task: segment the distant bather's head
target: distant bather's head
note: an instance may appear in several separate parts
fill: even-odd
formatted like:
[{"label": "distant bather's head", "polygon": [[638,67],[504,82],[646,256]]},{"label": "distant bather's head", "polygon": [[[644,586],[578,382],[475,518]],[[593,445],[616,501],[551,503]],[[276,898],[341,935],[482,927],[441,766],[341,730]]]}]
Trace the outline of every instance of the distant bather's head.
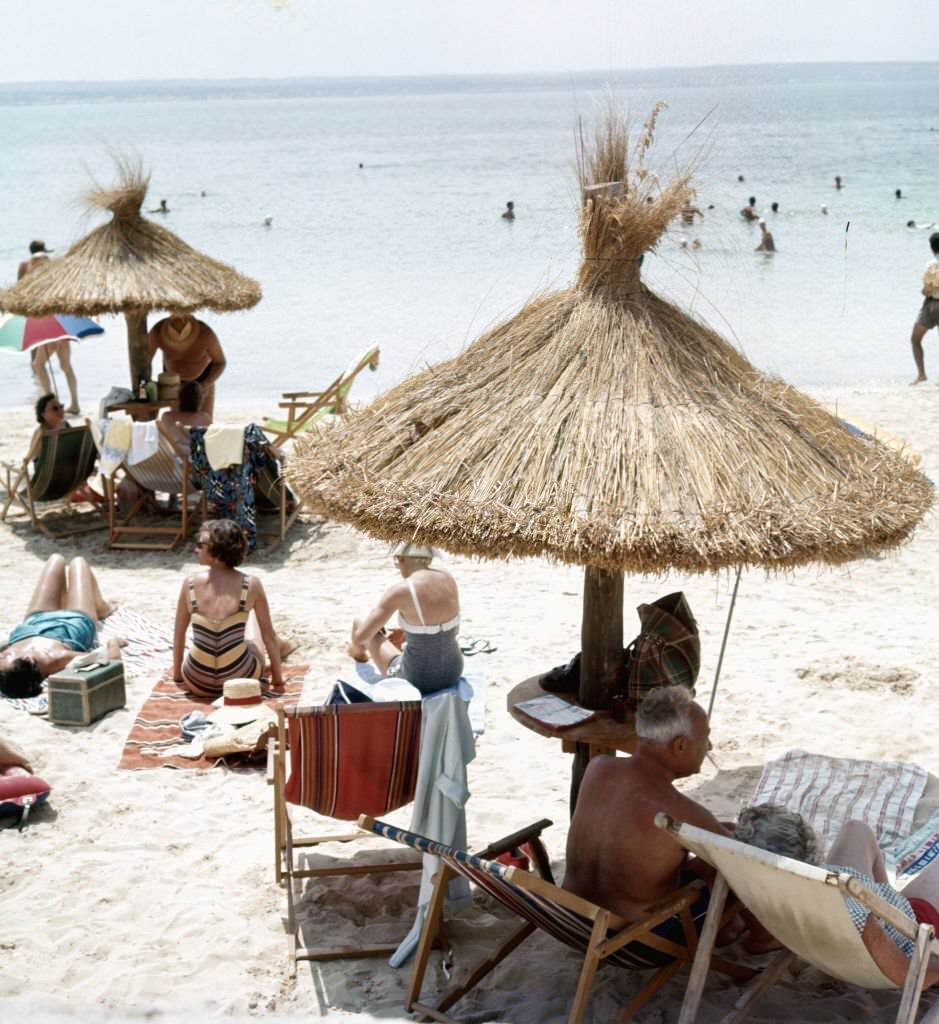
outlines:
[{"label": "distant bather's head", "polygon": [[812,864],[821,863],[821,852],[818,836],[801,815],[778,805],[762,804],[745,808],[739,813],[735,836],[738,840],[766,851]]},{"label": "distant bather's head", "polygon": [[234,568],[241,564],[246,552],[246,542],[243,528],[234,521],[227,519],[206,520],[199,529],[196,545],[212,558],[217,560],[230,568]]},{"label": "distant bather's head", "polygon": [[660,755],[666,758],[679,778],[698,772],[710,747],[710,733],[706,712],[694,701],[692,692],[684,685],[655,688],[647,693],[640,703],[636,717],[636,733],[644,744],[658,748]]},{"label": "distant bather's head", "polygon": [[929,242],[931,249],[933,253],[939,255],[939,232],[935,232],[930,235]]},{"label": "distant bather's head", "polygon": [[32,659],[17,657],[0,669],[0,693],[9,698],[16,699],[22,699],[36,696],[41,692],[42,674],[36,663]]},{"label": "distant bather's head", "polygon": [[203,398],[203,390],[201,386],[197,381],[192,380],[184,382],[180,387],[178,398],[178,409],[182,412],[197,412],[201,410]]}]

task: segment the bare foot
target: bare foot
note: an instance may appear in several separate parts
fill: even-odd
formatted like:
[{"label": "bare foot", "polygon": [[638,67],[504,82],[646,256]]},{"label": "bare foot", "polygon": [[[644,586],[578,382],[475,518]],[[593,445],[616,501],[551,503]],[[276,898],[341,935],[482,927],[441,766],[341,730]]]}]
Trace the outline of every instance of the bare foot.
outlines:
[{"label": "bare foot", "polygon": [[346,653],[357,662],[362,663],[366,663],[369,659],[368,654],[365,648],[355,644],[350,641],[346,646]]},{"label": "bare foot", "polygon": [[926,382],[927,378],[924,374],[918,374],[916,378],[912,381],[910,386],[914,386],[920,383]]},{"label": "bare foot", "polygon": [[280,655],[282,660],[287,658],[291,654],[298,649],[299,644],[294,640],[285,638],[281,638],[280,643]]},{"label": "bare foot", "polygon": [[122,648],[127,646],[127,641],[123,639],[115,638],[107,640],[106,649],[107,653],[110,660],[122,660]]}]

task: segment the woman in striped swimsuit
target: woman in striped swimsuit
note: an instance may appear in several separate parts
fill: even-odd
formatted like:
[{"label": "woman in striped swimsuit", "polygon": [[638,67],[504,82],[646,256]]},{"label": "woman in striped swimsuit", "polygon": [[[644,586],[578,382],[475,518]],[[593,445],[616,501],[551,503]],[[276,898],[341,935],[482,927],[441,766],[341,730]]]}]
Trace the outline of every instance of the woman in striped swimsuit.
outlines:
[{"label": "woman in striped swimsuit", "polygon": [[[260,678],[265,668],[265,649],[270,663],[271,688],[278,691],[284,688],[280,661],[293,647],[274,632],[266,595],[260,581],[236,570],[245,555],[245,540],[240,525],[230,520],[208,520],[201,526],[195,545],[198,559],[204,570],[186,578],[180,591],[175,621],[173,666],[175,682],[182,683],[194,696],[207,697],[221,694],[225,680],[236,678]],[[186,631],[192,623],[192,647],[185,651]]]}]

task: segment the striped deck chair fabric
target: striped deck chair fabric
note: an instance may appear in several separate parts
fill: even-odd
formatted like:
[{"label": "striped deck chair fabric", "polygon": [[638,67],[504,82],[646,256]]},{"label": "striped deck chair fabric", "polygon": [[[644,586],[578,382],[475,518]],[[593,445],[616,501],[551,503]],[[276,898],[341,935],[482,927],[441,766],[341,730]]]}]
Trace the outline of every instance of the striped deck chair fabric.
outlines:
[{"label": "striped deck chair fabric", "polygon": [[290,803],[305,806],[325,816],[345,821],[355,821],[360,814],[385,814],[413,801],[416,786],[421,723],[421,701],[327,706],[308,708],[286,708],[291,773],[285,787],[285,798]]},{"label": "striped deck chair fabric", "polygon": [[97,451],[89,424],[47,433],[42,436],[40,449],[31,474],[28,458],[18,465],[4,464],[6,497],[1,518],[5,520],[14,501],[18,502],[30,517],[34,526],[53,539],[92,529],[102,529],[105,525],[104,519],[96,514],[92,523],[72,515],[61,519],[62,529],[52,529],[53,518],[45,511],[36,507],[41,503],[61,502],[66,500],[94,474]]},{"label": "striped deck chair fabric", "polygon": [[[305,850],[332,842],[348,843],[364,838],[361,831],[316,830],[316,834],[301,833],[290,806],[306,807],[322,816],[349,822],[372,807],[384,814],[407,805],[414,799],[419,764],[422,706],[420,701],[343,705],[278,707],[277,734],[269,741],[269,779],[274,788],[275,879],[286,888],[288,941],[291,969],[296,970],[296,961],[366,956],[391,956],[408,927],[392,942],[341,948],[313,947],[301,942],[304,923],[298,922],[297,905],[305,897],[314,902],[325,890],[323,885],[302,887],[302,879],[349,875],[374,875],[421,869],[420,857],[366,860],[332,857],[325,864],[310,866]],[[304,926],[318,939],[322,933],[314,920]]]},{"label": "striped deck chair fabric", "polygon": [[[181,456],[171,441],[160,432],[156,450],[140,461],[132,463],[125,457],[105,479],[108,502],[109,526],[109,547],[144,550],[171,550],[187,536],[190,526],[190,464],[188,458]],[[122,472],[138,487],[140,495],[125,515],[119,515],[116,510],[117,472]],[[159,506],[156,500],[156,493],[166,494],[179,499],[177,508]],[[157,524],[141,522],[138,518],[145,508],[158,513],[163,521]],[[142,428],[148,425],[134,423],[133,429]],[[108,431],[105,427],[101,432],[105,437]]]},{"label": "striped deck chair fabric", "polygon": [[[601,962],[636,970],[656,969],[656,973],[626,1005],[617,1020],[626,1022],[682,966],[691,962],[698,938],[691,911],[700,898],[702,882],[689,884],[661,903],[640,922],[628,923],[610,912],[520,868],[509,866],[450,847],[364,815],[358,822],[361,828],[440,858],[445,868],[437,876],[433,902],[428,917],[405,1009],[431,1014],[435,1020],[451,1021],[443,1012],[469,992],[485,975],[536,930],[544,931],[585,957],[581,977],[569,1017],[571,1024],[581,1021],[585,1012],[594,973]],[[429,945],[424,949],[424,940],[431,941],[447,880],[454,874],[462,875],[526,922],[494,953],[489,953],[468,973],[468,983],[460,983],[433,1006],[419,1002]],[[676,916],[680,920],[684,945],[662,939],[651,931]],[[716,960],[714,966],[733,974],[748,976],[753,972]]]}]

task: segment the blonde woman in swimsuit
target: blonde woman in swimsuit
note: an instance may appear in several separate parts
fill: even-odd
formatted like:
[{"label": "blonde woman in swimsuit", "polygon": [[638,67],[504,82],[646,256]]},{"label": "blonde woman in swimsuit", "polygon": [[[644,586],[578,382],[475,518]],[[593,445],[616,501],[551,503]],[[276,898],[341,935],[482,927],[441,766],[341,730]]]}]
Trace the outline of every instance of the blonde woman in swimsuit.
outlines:
[{"label": "blonde woman in swimsuit", "polygon": [[[246,545],[242,528],[232,520],[207,520],[200,528],[195,545],[201,571],[187,577],[180,590],[175,621],[173,657],[174,680],[182,684],[195,696],[217,696],[222,693],[224,681],[234,678],[261,678],[265,668],[265,650],[270,664],[271,690],[284,690],[281,661],[295,646],[278,636],[273,627],[266,595],[260,580],[237,571],[244,557]],[[186,631],[192,623],[193,644],[189,650],[185,649]]]},{"label": "blonde woman in swimsuit", "polygon": [[[463,672],[463,658],[457,638],[460,622],[459,593],[453,577],[446,571],[429,566],[434,554],[429,547],[402,542],[395,548],[394,557],[403,580],[387,590],[373,610],[363,620],[355,619],[346,653],[361,662],[371,659],[383,676],[404,678],[425,695],[454,686]],[[406,640],[403,652],[388,638],[384,626],[396,611]]]}]

